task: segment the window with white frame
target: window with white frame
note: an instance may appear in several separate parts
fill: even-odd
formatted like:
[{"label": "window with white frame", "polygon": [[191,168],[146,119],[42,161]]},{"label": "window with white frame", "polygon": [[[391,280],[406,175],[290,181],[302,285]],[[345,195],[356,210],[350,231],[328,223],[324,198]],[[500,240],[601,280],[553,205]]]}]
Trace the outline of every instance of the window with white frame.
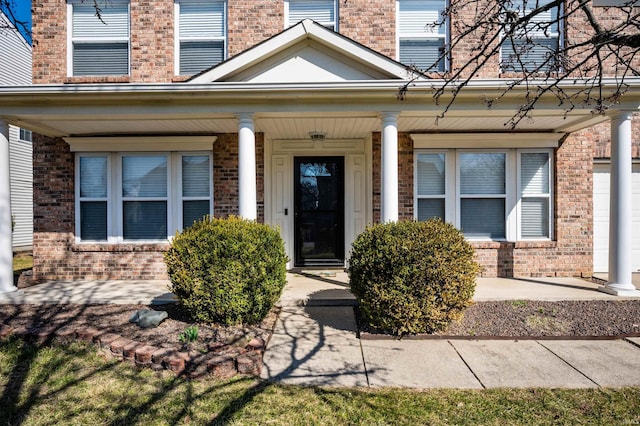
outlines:
[{"label": "window with white frame", "polygon": [[19,133],[19,139],[23,141],[32,142],[32,131],[26,129],[20,128]]},{"label": "window with white frame", "polygon": [[[558,56],[561,40],[560,32],[561,30],[560,7],[553,7],[534,16],[527,24],[516,28],[513,34],[504,34],[501,50],[501,66],[503,71],[517,72],[521,71],[534,72],[547,72],[557,70],[559,63]],[[525,16],[535,10],[548,4],[552,0],[512,0],[510,8],[518,17]]]},{"label": "window with white frame", "polygon": [[194,221],[212,213],[212,192],[211,155],[204,153],[78,153],[77,157],[76,190],[76,218],[77,238],[81,241],[106,241],[110,242],[133,241],[164,241],[177,231],[192,225]]},{"label": "window with white frame", "polygon": [[184,75],[196,74],[221,62],[225,59],[226,51],[226,1],[181,0],[177,0],[175,4],[176,28],[176,73]]},{"label": "window with white frame", "polygon": [[332,30],[337,31],[337,4],[336,0],[285,0],[285,22],[287,28],[296,24],[305,19],[311,19]]},{"label": "window with white frame", "polygon": [[415,216],[418,221],[437,217],[454,224],[462,230],[466,237],[471,239],[496,240],[551,239],[551,213],[552,152],[546,149],[514,150],[459,150],[418,150],[415,156]]},{"label": "window with white frame", "polygon": [[[95,6],[93,2],[84,2],[80,0],[73,0],[68,3],[69,26],[68,37],[68,75],[76,76],[129,75],[129,2],[125,0],[110,0],[104,3],[100,1]],[[100,16],[97,15],[96,6],[100,8]]]},{"label": "window with white frame", "polygon": [[414,66],[426,72],[442,72],[446,70],[447,62],[442,56],[445,51],[447,39],[447,26],[448,20],[442,16],[446,7],[446,0],[397,0],[397,43],[398,59],[401,63]]}]

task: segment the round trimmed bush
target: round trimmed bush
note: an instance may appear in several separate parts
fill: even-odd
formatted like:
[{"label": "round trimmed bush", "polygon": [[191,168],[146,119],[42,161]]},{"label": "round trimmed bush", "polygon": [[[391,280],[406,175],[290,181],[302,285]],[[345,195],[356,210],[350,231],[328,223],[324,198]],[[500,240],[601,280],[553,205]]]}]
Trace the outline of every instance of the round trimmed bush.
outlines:
[{"label": "round trimmed bush", "polygon": [[369,326],[398,335],[421,333],[431,333],[444,329],[452,320],[460,318],[465,310],[471,303],[479,266],[473,259],[473,249],[458,229],[436,218],[425,222],[404,221],[373,225],[360,234],[353,243],[349,266],[351,290],[359,301],[361,317]]},{"label": "round trimmed bush", "polygon": [[278,300],[286,283],[286,257],[283,241],[278,231],[265,225],[235,217],[224,219],[202,219],[181,233],[177,233],[165,255],[165,261],[171,282],[171,290],[194,319],[199,321],[229,325],[258,323],[264,318]]}]

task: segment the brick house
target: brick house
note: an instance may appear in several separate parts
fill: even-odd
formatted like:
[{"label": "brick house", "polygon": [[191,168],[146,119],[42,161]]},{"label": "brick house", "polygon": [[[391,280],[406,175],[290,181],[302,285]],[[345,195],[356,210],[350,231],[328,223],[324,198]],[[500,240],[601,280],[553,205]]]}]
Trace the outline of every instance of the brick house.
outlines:
[{"label": "brick house", "polygon": [[[398,99],[398,90],[411,76],[405,64],[432,64],[454,27],[455,17],[436,29],[423,25],[445,6],[445,1],[387,0],[252,0],[111,0],[96,20],[92,7],[78,0],[33,0],[33,87],[0,88],[0,120],[34,131],[34,280],[166,278],[163,254],[172,235],[206,213],[221,217],[232,213],[280,227],[292,267],[344,267],[351,242],[368,223],[439,216],[461,228],[475,248],[485,276],[514,277],[557,276],[590,276],[594,270],[594,156],[604,183],[610,157],[615,181],[611,207],[618,219],[595,252],[609,261],[613,292],[630,290],[631,271],[640,268],[640,235],[631,236],[631,206],[632,158],[640,159],[640,129],[632,116],[640,104],[640,80],[633,79],[618,110],[605,117],[577,108],[566,115],[552,98],[542,98],[529,120],[511,132],[503,126],[522,102],[523,90],[515,87],[496,108],[487,109],[480,99],[502,93],[505,84],[499,63],[491,63],[463,90],[445,119],[435,120],[442,108],[431,99],[434,80],[418,78],[403,101]],[[560,43],[583,24],[569,16],[564,29],[544,36]],[[455,52],[442,69],[464,61],[469,52]],[[616,80],[605,77],[602,89],[609,90]]]}]

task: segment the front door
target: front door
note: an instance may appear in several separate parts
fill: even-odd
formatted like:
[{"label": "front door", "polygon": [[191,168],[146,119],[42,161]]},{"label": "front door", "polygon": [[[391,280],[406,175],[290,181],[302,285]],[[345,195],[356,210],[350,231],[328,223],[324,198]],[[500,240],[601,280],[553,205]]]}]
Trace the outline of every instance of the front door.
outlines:
[{"label": "front door", "polygon": [[295,266],[344,266],[344,157],[295,157],[294,162],[295,240]]}]

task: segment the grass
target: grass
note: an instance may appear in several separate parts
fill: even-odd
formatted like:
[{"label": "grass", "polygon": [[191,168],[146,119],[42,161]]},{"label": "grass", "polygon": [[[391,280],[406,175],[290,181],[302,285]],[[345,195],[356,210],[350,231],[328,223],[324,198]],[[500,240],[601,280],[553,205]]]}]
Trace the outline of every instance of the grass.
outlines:
[{"label": "grass", "polygon": [[32,268],[33,264],[33,259],[31,254],[16,254],[13,258],[13,269],[14,275],[19,275],[23,272]]},{"label": "grass", "polygon": [[147,370],[137,370],[126,364],[104,359],[93,347],[80,344],[61,346],[38,346],[12,338],[0,342],[0,417],[2,424],[47,425],[61,424],[70,425],[100,424],[115,425],[148,424],[152,425],[175,424],[265,424],[282,425],[313,424],[333,425],[354,424],[378,425],[389,424],[490,424],[634,424],[640,421],[640,388],[569,390],[545,389],[443,390],[416,391],[403,389],[381,389],[300,387],[266,383],[247,378],[237,378],[225,381],[204,380],[190,381],[165,372],[158,373]]}]

